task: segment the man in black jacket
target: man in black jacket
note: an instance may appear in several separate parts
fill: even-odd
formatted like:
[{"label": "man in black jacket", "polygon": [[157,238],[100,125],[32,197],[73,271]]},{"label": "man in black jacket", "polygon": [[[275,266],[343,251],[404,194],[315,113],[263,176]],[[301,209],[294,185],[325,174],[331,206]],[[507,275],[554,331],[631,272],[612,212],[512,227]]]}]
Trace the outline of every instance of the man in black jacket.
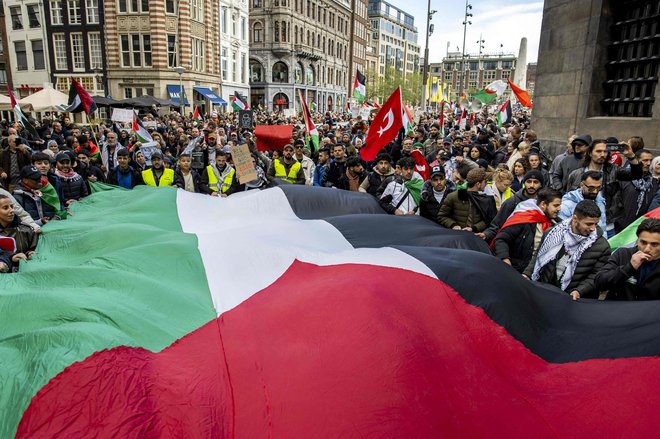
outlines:
[{"label": "man in black jacket", "polygon": [[177,167],[175,171],[175,176],[174,183],[177,187],[185,190],[189,192],[198,193],[200,192],[201,176],[197,171],[191,168],[191,155],[184,153],[179,158]]},{"label": "man in black jacket", "polygon": [[41,200],[41,193],[38,191],[43,187],[42,178],[42,174],[35,166],[26,166],[21,169],[21,181],[14,189],[12,194],[15,199],[39,226],[46,224],[51,218],[55,216],[56,212],[55,208]]},{"label": "man in black jacket", "polygon": [[118,149],[116,156],[117,156],[118,166],[110,170],[108,177],[108,183],[128,189],[132,189],[137,185],[142,184],[142,178],[140,172],[129,165],[130,159],[130,153],[127,148]]},{"label": "man in black jacket", "polygon": [[492,245],[496,256],[515,268],[518,272],[522,273],[529,263],[535,251],[537,250],[544,232],[551,226],[556,219],[561,206],[562,195],[559,191],[549,188],[545,188],[540,190],[536,199],[523,201],[519,204],[514,212],[507,220],[495,238]]},{"label": "man in black jacket", "polygon": [[578,203],[571,218],[546,231],[537,252],[532,258],[523,275],[532,280],[551,284],[570,294],[573,300],[577,300],[582,297],[598,299],[599,291],[596,287],[594,281],[596,274],[606,263],[611,253],[610,245],[603,235],[603,231],[598,226],[601,214],[600,209],[593,200],[583,200]]},{"label": "man in black jacket", "polygon": [[596,287],[601,290],[608,290],[607,300],[655,300],[660,299],[660,219],[654,218],[648,218],[641,222],[637,230],[637,243],[635,247],[628,248],[624,247],[616,250],[610,257],[606,265],[596,274],[595,281]]},{"label": "man in black jacket", "polygon": [[438,222],[438,213],[443,202],[446,197],[456,189],[453,183],[447,181],[444,168],[441,166],[434,166],[431,170],[430,179],[424,183],[421,195],[420,204],[420,215],[435,222]]},{"label": "man in black jacket", "polygon": [[326,187],[336,187],[339,183],[339,179],[346,173],[346,153],[343,145],[339,144],[340,145],[334,145],[332,151],[334,160],[330,163],[324,174],[322,185]]},{"label": "man in black jacket", "polygon": [[527,172],[523,178],[524,187],[502,203],[500,209],[488,228],[484,232],[485,238],[489,243],[494,238],[504,223],[514,211],[516,207],[519,203],[528,199],[535,199],[538,191],[543,187],[543,175],[541,171],[533,169]]}]

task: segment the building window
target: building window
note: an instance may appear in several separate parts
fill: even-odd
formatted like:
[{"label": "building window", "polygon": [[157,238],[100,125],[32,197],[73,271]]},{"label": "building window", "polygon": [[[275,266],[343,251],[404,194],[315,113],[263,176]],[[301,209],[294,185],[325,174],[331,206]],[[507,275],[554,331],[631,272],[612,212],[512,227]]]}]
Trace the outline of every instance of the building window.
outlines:
[{"label": "building window", "polygon": [[26,47],[25,41],[15,41],[14,44],[15,54],[16,56],[17,70],[28,70],[27,56]]},{"label": "building window", "polygon": [[128,87],[126,88],[124,88],[124,96],[126,99],[130,99],[133,98],[133,92],[132,88]]},{"label": "building window", "polygon": [[85,70],[85,58],[84,53],[83,38],[81,33],[71,33],[71,47],[72,53],[73,69],[77,71]]},{"label": "building window", "polygon": [[176,2],[173,0],[166,0],[166,13],[171,14],[175,14],[176,12]]},{"label": "building window", "polygon": [[242,83],[246,83],[248,82],[247,78],[246,61],[246,55],[245,53],[241,53],[241,66],[240,75],[241,81]]},{"label": "building window", "polygon": [[496,71],[494,70],[485,70],[483,74],[483,80],[486,81],[494,81],[496,77]]},{"label": "building window", "polygon": [[262,42],[263,32],[263,26],[259,23],[255,23],[253,27],[253,42],[257,43]]},{"label": "building window", "polygon": [[151,35],[145,33],[142,37],[142,48],[144,59],[144,63],[143,65],[147,67],[152,66],[152,52],[151,39]]},{"label": "building window", "polygon": [[246,41],[246,21],[245,17],[241,17],[240,26],[240,31],[241,39],[242,41]]},{"label": "building window", "polygon": [[511,71],[507,70],[501,72],[501,77],[502,79],[506,79],[510,78],[511,74]]},{"label": "building window", "polygon": [[69,24],[81,24],[81,14],[79,0],[68,0],[68,12]]},{"label": "building window", "polygon": [[62,25],[63,23],[62,4],[61,0],[55,1],[50,1],[51,23],[53,25]]},{"label": "building window", "polygon": [[204,0],[190,0],[191,10],[191,15],[192,19],[196,21],[203,22],[204,14]]},{"label": "building window", "polygon": [[66,50],[66,40],[64,34],[53,34],[53,42],[55,65],[55,70],[66,70],[68,67],[67,55]]},{"label": "building window", "polygon": [[453,73],[451,72],[445,72],[445,73],[444,77],[445,81],[451,81],[453,78]]},{"label": "building window", "polygon": [[617,17],[609,31],[612,40],[607,49],[607,64],[605,65],[606,79],[603,83],[603,97],[601,104],[603,114],[607,116],[652,118],[658,77],[658,42],[651,43],[657,36],[660,20],[658,16],[660,5],[657,1],[645,1],[637,0],[612,2],[612,17]]},{"label": "building window", "polygon": [[232,82],[237,82],[237,53],[236,51],[232,51]]},{"label": "building window", "polygon": [[485,70],[496,70],[497,68],[497,61],[486,61],[483,63],[484,69]]},{"label": "building window", "polygon": [[103,59],[101,46],[101,42],[100,33],[96,32],[88,33],[88,43],[90,55],[90,64],[92,69],[97,68],[101,68],[103,63],[102,59]]},{"label": "building window", "polygon": [[220,29],[223,34],[227,34],[227,26],[226,22],[227,18],[227,9],[226,7],[222,7],[220,11]]},{"label": "building window", "polygon": [[509,69],[513,68],[513,61],[501,61],[502,69]]},{"label": "building window", "polygon": [[13,30],[19,30],[23,29],[21,7],[19,6],[13,6],[9,8],[11,17],[12,27]]},{"label": "building window", "polygon": [[469,79],[472,80],[477,80],[478,74],[478,72],[474,71],[470,71],[469,74]]},{"label": "building window", "polygon": [[237,27],[237,19],[236,15],[232,14],[231,19],[231,36],[237,37],[238,36]]},{"label": "building window", "polygon": [[118,11],[121,13],[140,13],[149,11],[149,0],[118,0]]},{"label": "building window", "polygon": [[152,64],[152,54],[151,39],[150,35],[130,34],[120,35],[120,46],[122,67],[150,67]]},{"label": "building window", "polygon": [[273,65],[272,72],[272,82],[281,83],[289,83],[288,72],[288,68],[286,64],[282,62],[278,62]]},{"label": "building window", "polygon": [[31,45],[33,54],[34,64],[34,70],[45,70],[45,60],[43,44],[43,40],[32,40]]},{"label": "building window", "polygon": [[176,39],[176,35],[167,35],[168,45],[168,67],[173,68],[177,66],[177,56]]},{"label": "building window", "polygon": [[[274,24],[274,42],[279,42],[280,34],[280,28],[279,21],[275,21]],[[309,44],[309,41],[308,42]]]},{"label": "building window", "polygon": [[259,61],[255,60],[250,60],[250,82],[262,82],[264,77],[263,74],[263,67]]},{"label": "building window", "polygon": [[86,16],[87,24],[99,24],[99,11],[98,0],[86,0]]},{"label": "building window", "polygon": [[470,81],[468,84],[468,88],[471,89],[476,89],[477,87],[477,82],[475,81]]},{"label": "building window", "polygon": [[196,38],[192,38],[191,41],[192,50],[192,54],[193,70],[197,72],[204,72],[204,41],[200,39]]},{"label": "building window", "polygon": [[37,28],[41,27],[41,25],[39,19],[39,12],[38,5],[34,4],[30,5],[26,5],[28,15],[29,27],[32,28]]},{"label": "building window", "polygon": [[228,66],[227,53],[227,49],[223,47],[221,50],[221,67],[222,81],[226,81],[228,76],[227,73]]}]

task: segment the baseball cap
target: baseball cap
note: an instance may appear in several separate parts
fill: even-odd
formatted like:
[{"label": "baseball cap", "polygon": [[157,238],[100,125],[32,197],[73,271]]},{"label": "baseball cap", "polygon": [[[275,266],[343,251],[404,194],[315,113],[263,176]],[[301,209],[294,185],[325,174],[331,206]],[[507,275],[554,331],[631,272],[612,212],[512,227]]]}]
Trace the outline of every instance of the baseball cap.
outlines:
[{"label": "baseball cap", "polygon": [[68,154],[64,152],[60,152],[62,153],[58,153],[56,157],[56,162],[60,162],[65,160],[70,161],[71,161],[71,156]]},{"label": "baseball cap", "polygon": [[432,178],[435,176],[440,176],[445,177],[445,175],[444,168],[441,166],[433,166],[431,170],[430,178]]},{"label": "baseball cap", "polygon": [[28,165],[23,167],[20,172],[20,177],[26,179],[34,180],[37,181],[41,180],[42,175],[41,173],[36,167]]},{"label": "baseball cap", "polygon": [[163,158],[163,156],[161,152],[159,151],[154,151],[151,156],[151,159],[158,158],[162,160]]}]

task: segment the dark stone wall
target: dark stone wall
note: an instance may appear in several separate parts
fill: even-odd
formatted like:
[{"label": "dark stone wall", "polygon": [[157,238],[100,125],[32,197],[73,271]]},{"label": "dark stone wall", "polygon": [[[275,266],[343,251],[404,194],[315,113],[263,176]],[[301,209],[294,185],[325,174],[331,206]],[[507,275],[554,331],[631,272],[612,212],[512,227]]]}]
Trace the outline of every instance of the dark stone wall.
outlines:
[{"label": "dark stone wall", "polygon": [[600,104],[603,94],[602,83],[605,79],[605,67],[610,25],[613,19],[610,6],[614,0],[545,0],[538,59],[537,76],[534,94],[534,107],[532,117],[532,127],[538,134],[543,146],[553,154],[564,150],[567,138],[574,134],[590,133],[594,139],[614,136],[620,139],[626,139],[634,135],[643,136],[647,147],[660,152],[660,87],[656,87],[656,102],[652,118],[603,117]]}]

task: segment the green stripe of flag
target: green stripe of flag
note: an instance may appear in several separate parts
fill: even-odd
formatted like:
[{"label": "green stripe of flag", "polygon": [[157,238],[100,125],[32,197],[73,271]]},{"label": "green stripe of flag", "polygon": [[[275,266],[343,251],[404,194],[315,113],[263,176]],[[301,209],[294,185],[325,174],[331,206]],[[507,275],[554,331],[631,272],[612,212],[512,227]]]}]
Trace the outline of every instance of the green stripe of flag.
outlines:
[{"label": "green stripe of flag", "polygon": [[196,235],[183,233],[176,210],[176,189],[140,186],[131,191],[104,191],[72,205],[73,215],[65,221],[51,221],[46,225],[34,260],[21,265],[21,273],[0,277],[0,342],[0,438],[13,437],[21,417],[36,392],[67,366],[103,349],[124,345],[158,351],[216,317],[201,257],[198,251]]}]

